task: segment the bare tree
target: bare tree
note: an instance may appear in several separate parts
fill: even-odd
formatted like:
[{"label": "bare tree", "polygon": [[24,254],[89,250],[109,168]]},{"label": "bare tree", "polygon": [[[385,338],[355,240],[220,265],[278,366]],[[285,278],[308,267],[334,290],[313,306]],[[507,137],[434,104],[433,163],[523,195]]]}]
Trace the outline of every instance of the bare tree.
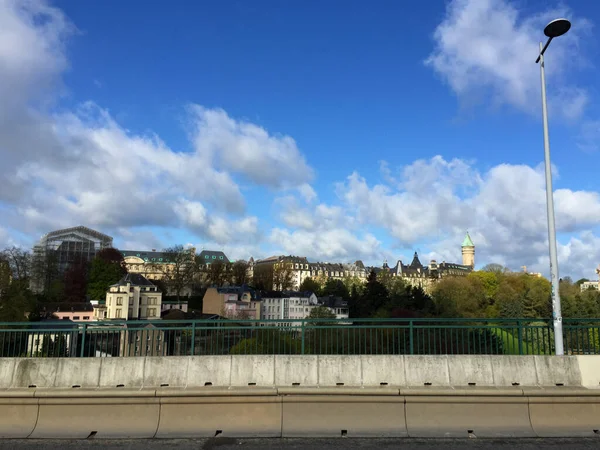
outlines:
[{"label": "bare tree", "polygon": [[232,279],[233,283],[240,286],[246,284],[248,281],[248,264],[244,261],[236,261],[232,266],[231,273],[232,271]]},{"label": "bare tree", "polygon": [[183,291],[193,283],[196,273],[195,255],[189,250],[185,249],[182,245],[179,245],[163,250],[163,261],[159,267],[163,275],[163,280],[168,289],[176,295],[178,301],[179,301]]}]

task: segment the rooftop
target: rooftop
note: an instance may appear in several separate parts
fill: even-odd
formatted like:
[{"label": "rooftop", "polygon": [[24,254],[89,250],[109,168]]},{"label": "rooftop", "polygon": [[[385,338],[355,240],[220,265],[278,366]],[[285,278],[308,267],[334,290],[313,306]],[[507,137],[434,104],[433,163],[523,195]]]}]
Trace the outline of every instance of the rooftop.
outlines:
[{"label": "rooftop", "polygon": [[118,283],[111,285],[111,286],[126,286],[128,283],[132,286],[153,286],[155,285],[143,276],[143,275],[135,273],[129,273],[121,278]]},{"label": "rooftop", "polygon": [[461,247],[474,247],[474,245],[468,232],[467,232],[462,244]]}]

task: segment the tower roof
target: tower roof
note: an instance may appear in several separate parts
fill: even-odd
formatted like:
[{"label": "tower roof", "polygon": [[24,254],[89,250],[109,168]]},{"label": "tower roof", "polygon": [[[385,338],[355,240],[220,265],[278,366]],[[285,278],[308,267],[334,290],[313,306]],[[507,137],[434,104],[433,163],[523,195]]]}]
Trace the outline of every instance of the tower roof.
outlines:
[{"label": "tower roof", "polygon": [[467,232],[462,244],[461,247],[474,247],[474,245],[472,241],[468,232]]}]

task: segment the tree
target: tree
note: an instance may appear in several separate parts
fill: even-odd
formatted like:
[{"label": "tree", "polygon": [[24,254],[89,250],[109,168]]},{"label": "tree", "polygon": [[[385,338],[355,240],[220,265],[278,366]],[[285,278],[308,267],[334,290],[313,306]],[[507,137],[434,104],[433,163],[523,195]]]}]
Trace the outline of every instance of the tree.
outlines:
[{"label": "tree", "polygon": [[308,318],[313,319],[335,319],[336,315],[331,311],[331,309],[325,306],[319,306],[312,308],[309,314]]},{"label": "tree", "polygon": [[189,250],[180,245],[163,250],[163,258],[168,261],[160,266],[163,273],[163,280],[170,291],[174,293],[179,302],[183,291],[190,286],[194,280],[196,273],[195,255]]},{"label": "tree", "polygon": [[342,280],[336,279],[329,279],[325,284],[322,290],[322,295],[327,296],[331,295],[336,297],[340,297],[344,299],[348,299],[349,295],[348,289]]},{"label": "tree", "polygon": [[299,291],[304,292],[308,291],[309,292],[313,292],[316,296],[321,296],[321,286],[317,281],[310,277],[308,277],[304,279],[299,288]]},{"label": "tree", "polygon": [[224,285],[228,278],[229,272],[227,265],[220,261],[217,261],[206,265],[206,273],[207,281],[210,286],[215,286],[219,287]]},{"label": "tree", "polygon": [[444,317],[476,317],[481,315],[482,308],[485,298],[483,288],[480,284],[474,283],[467,277],[446,277],[438,282],[433,291],[433,296],[436,306],[437,315]]},{"label": "tree", "polygon": [[233,283],[239,286],[247,284],[248,280],[248,263],[244,261],[237,261],[231,266],[231,271],[232,279]]},{"label": "tree", "polygon": [[288,263],[279,263],[273,267],[273,289],[282,291],[291,289],[294,285],[294,273],[292,269],[286,265]]},{"label": "tree", "polygon": [[359,318],[364,318],[372,316],[382,307],[388,303],[388,293],[386,288],[382,283],[378,281],[376,273],[372,270],[369,275],[364,289],[362,293],[358,298],[351,296],[350,310]]},{"label": "tree", "polygon": [[489,272],[497,274],[505,274],[510,272],[510,269],[506,268],[506,267],[496,263],[491,263],[486,265],[480,270],[484,272]]},{"label": "tree", "polygon": [[99,251],[91,262],[87,292],[90,299],[95,300],[104,299],[110,286],[118,282],[127,272],[123,256],[117,249],[112,248],[108,248]]},{"label": "tree", "polygon": [[70,264],[69,268],[64,272],[64,300],[67,302],[81,302],[86,300],[88,272],[88,263],[84,258],[79,258],[78,260]]},{"label": "tree", "polygon": [[35,303],[33,295],[29,289],[31,262],[31,256],[29,252],[15,247],[0,251],[0,321],[23,321],[28,313],[33,309]]}]

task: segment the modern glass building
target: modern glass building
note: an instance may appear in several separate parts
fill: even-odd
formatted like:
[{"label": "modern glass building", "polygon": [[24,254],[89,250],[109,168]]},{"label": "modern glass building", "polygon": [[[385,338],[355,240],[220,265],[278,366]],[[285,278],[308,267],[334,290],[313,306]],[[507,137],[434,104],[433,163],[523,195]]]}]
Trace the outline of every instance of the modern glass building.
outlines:
[{"label": "modern glass building", "polygon": [[34,264],[34,275],[31,288],[38,292],[42,291],[55,277],[64,273],[73,263],[92,260],[98,251],[112,247],[113,243],[112,237],[83,226],[53,231],[45,234],[33,248]]}]

